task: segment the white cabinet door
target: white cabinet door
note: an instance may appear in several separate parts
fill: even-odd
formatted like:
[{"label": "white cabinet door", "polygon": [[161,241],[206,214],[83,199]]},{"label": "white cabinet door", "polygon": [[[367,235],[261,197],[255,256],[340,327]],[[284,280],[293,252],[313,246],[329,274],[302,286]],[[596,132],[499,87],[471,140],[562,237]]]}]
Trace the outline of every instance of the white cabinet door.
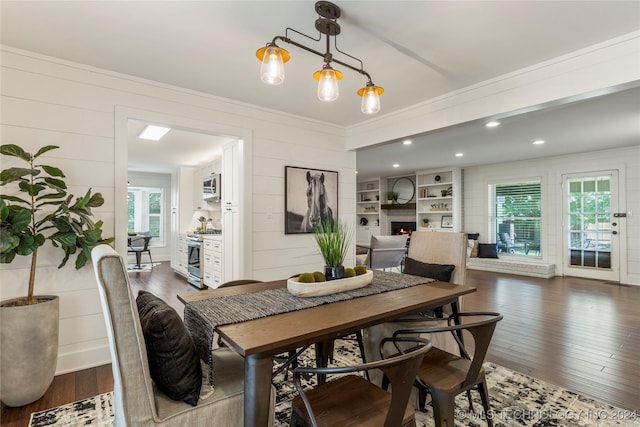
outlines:
[{"label": "white cabinet door", "polygon": [[205,237],[203,241],[203,254],[201,262],[201,265],[203,277],[203,283],[210,288],[216,288],[223,283],[222,241],[222,239],[218,237]]},{"label": "white cabinet door", "polygon": [[174,251],[175,253],[173,259],[176,261],[172,264],[172,268],[178,273],[182,275],[187,276],[188,272],[188,244],[185,235],[180,234],[177,239],[177,243]]},{"label": "white cabinet door", "polygon": [[222,203],[223,207],[230,206],[239,206],[241,182],[241,144],[237,141],[224,145],[222,153]]},{"label": "white cabinet door", "polygon": [[224,282],[241,279],[240,274],[240,243],[238,239],[241,237],[240,230],[239,208],[237,206],[233,207],[227,207],[223,208],[222,218],[223,232],[223,272]]}]

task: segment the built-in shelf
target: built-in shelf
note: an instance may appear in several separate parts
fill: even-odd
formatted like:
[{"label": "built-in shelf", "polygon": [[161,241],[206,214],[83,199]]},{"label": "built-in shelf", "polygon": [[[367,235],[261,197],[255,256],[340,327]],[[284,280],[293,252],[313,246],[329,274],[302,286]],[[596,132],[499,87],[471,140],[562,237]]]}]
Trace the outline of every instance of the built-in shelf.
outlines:
[{"label": "built-in shelf", "polygon": [[383,204],[381,205],[381,209],[389,209],[387,210],[394,209],[415,209],[416,207],[416,203],[407,203],[403,204]]}]

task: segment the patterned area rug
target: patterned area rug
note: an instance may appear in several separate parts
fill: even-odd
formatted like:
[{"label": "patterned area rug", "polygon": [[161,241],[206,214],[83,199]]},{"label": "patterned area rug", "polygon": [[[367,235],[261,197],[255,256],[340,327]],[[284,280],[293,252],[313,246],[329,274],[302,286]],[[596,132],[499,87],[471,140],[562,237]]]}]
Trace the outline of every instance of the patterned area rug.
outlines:
[{"label": "patterned area rug", "polygon": [[[622,410],[494,364],[486,363],[485,367],[489,389],[492,412],[491,416],[496,427],[597,426],[640,426],[640,414],[636,411]],[[50,426],[61,427],[86,425],[104,427],[113,426],[113,416],[112,393],[108,393],[66,405],[32,414],[29,427],[39,427]],[[289,426],[290,402],[296,393],[289,374],[286,381],[283,373],[278,376],[274,384],[277,390],[275,427],[284,427]],[[473,395],[475,412],[470,410],[466,395],[459,396],[456,402],[456,427],[468,427],[485,426],[479,397],[475,391]],[[359,352],[354,342],[350,340],[342,340],[335,346],[334,363],[338,365],[352,364],[359,359]],[[428,407],[426,412],[416,412],[417,427],[433,427],[432,409]],[[309,348],[302,356],[301,364],[310,363],[315,357]],[[306,387],[315,384],[315,378],[306,378]]]}]

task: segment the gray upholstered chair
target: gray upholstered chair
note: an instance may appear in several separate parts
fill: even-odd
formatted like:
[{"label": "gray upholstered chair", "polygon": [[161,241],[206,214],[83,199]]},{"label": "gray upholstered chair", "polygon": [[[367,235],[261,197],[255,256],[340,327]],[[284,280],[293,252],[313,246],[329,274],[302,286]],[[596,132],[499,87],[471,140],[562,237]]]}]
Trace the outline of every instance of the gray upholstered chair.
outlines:
[{"label": "gray upholstered chair", "polygon": [[[214,387],[205,398],[202,393],[196,406],[170,399],[157,389],[150,376],[147,353],[135,299],[131,290],[125,264],[122,258],[109,245],[100,245],[92,250],[92,258],[102,305],[110,348],[114,381],[114,398],[115,426],[174,426],[197,425],[238,426],[243,424],[244,382],[244,359],[228,348],[213,351],[213,362],[216,374]],[[275,393],[273,389],[270,397],[273,414]]]},{"label": "gray upholstered chair", "polygon": [[405,257],[408,235],[378,236],[371,236],[369,251],[363,264],[368,268],[373,269],[380,269],[395,268],[401,271],[402,267],[402,263]]}]

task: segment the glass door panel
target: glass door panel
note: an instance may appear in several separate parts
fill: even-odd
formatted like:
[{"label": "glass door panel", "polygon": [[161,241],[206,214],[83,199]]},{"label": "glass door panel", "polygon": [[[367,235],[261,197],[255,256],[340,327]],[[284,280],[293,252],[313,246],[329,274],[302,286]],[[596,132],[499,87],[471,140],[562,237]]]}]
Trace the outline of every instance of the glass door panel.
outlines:
[{"label": "glass door panel", "polygon": [[565,246],[567,250],[565,270],[567,274],[585,277],[601,278],[607,280],[619,280],[618,269],[612,260],[617,259],[617,253],[612,243],[613,236],[617,234],[611,214],[615,209],[617,202],[617,174],[614,170],[597,174],[581,175],[566,175],[564,181],[566,191],[566,213],[567,229]]}]

